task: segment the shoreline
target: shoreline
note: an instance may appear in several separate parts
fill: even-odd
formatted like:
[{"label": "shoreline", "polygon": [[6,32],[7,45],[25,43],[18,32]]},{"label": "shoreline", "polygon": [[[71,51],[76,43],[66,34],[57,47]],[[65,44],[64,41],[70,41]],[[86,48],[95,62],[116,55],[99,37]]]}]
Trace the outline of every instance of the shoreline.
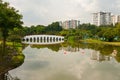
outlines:
[{"label": "shoreline", "polygon": [[120,48],[120,42],[107,42],[98,40],[92,39],[87,39],[85,40],[80,40],[80,42],[84,42],[94,44],[103,44],[108,45],[119,46]]}]

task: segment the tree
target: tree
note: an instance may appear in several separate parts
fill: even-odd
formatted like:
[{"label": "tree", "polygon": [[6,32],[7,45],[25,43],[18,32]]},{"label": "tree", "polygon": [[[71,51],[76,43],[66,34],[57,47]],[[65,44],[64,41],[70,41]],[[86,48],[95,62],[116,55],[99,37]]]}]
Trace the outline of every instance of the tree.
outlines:
[{"label": "tree", "polygon": [[3,53],[5,53],[6,40],[8,36],[8,32],[9,30],[14,28],[17,27],[22,27],[20,26],[24,23],[20,20],[22,19],[22,15],[18,13],[20,12],[17,10],[14,9],[16,8],[9,6],[9,3],[5,2],[4,2],[1,0],[0,1],[0,29],[2,33],[3,41]]},{"label": "tree", "polygon": [[117,33],[117,37],[118,35],[120,38],[120,23],[118,23],[114,26],[117,27],[115,29]]},{"label": "tree", "polygon": [[46,29],[47,33],[50,34],[56,34],[61,31],[62,31],[62,28],[59,24],[59,22],[53,22],[53,23],[47,26]]},{"label": "tree", "polygon": [[41,25],[37,25],[36,28],[36,34],[45,34],[45,26]]},{"label": "tree", "polygon": [[106,30],[103,34],[103,35],[107,40],[111,42],[112,41],[113,41],[117,33],[116,32],[114,28],[110,28],[106,29]]},{"label": "tree", "polygon": [[101,38],[105,37],[103,35],[103,34],[106,30],[108,28],[98,28],[98,30],[97,35]]},{"label": "tree", "polygon": [[24,36],[33,34],[31,33],[31,29],[29,27],[25,26],[26,27],[22,27],[24,28],[22,29],[24,33],[23,34]]},{"label": "tree", "polygon": [[10,30],[8,34],[11,36],[8,36],[7,40],[11,41],[12,43],[13,41],[13,45],[14,47],[14,43],[17,42],[21,42],[21,38],[24,36],[24,30],[23,32],[22,28],[15,28],[12,30]]},{"label": "tree", "polygon": [[69,34],[69,30],[63,30],[59,33],[61,34],[59,35],[66,36]]}]

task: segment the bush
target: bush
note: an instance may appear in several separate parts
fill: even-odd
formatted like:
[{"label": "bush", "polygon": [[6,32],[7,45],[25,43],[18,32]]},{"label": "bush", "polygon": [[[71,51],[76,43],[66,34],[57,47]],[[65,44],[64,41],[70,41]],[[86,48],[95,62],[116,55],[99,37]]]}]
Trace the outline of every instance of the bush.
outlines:
[{"label": "bush", "polygon": [[18,54],[20,55],[13,56],[12,59],[12,65],[16,67],[21,65],[24,61],[25,56],[22,54]]}]

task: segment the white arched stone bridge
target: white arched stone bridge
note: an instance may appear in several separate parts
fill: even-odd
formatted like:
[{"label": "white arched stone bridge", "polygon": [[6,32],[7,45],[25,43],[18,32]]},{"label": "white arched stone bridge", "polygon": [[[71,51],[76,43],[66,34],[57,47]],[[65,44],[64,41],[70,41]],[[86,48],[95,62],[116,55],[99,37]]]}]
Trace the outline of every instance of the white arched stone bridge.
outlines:
[{"label": "white arched stone bridge", "polygon": [[30,36],[26,36],[22,39],[22,43],[27,44],[55,44],[64,42],[64,37],[63,36],[49,35],[28,35]]}]

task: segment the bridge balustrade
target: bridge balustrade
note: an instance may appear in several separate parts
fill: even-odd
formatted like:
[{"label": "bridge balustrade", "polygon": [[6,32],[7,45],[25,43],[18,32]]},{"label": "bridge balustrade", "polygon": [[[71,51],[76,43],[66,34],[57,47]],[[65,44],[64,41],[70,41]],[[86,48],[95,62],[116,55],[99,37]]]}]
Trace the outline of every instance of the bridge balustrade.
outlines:
[{"label": "bridge balustrade", "polygon": [[28,36],[25,36],[22,41],[22,43],[29,44],[52,44],[64,42],[64,37],[60,36],[50,35],[32,35]]}]

